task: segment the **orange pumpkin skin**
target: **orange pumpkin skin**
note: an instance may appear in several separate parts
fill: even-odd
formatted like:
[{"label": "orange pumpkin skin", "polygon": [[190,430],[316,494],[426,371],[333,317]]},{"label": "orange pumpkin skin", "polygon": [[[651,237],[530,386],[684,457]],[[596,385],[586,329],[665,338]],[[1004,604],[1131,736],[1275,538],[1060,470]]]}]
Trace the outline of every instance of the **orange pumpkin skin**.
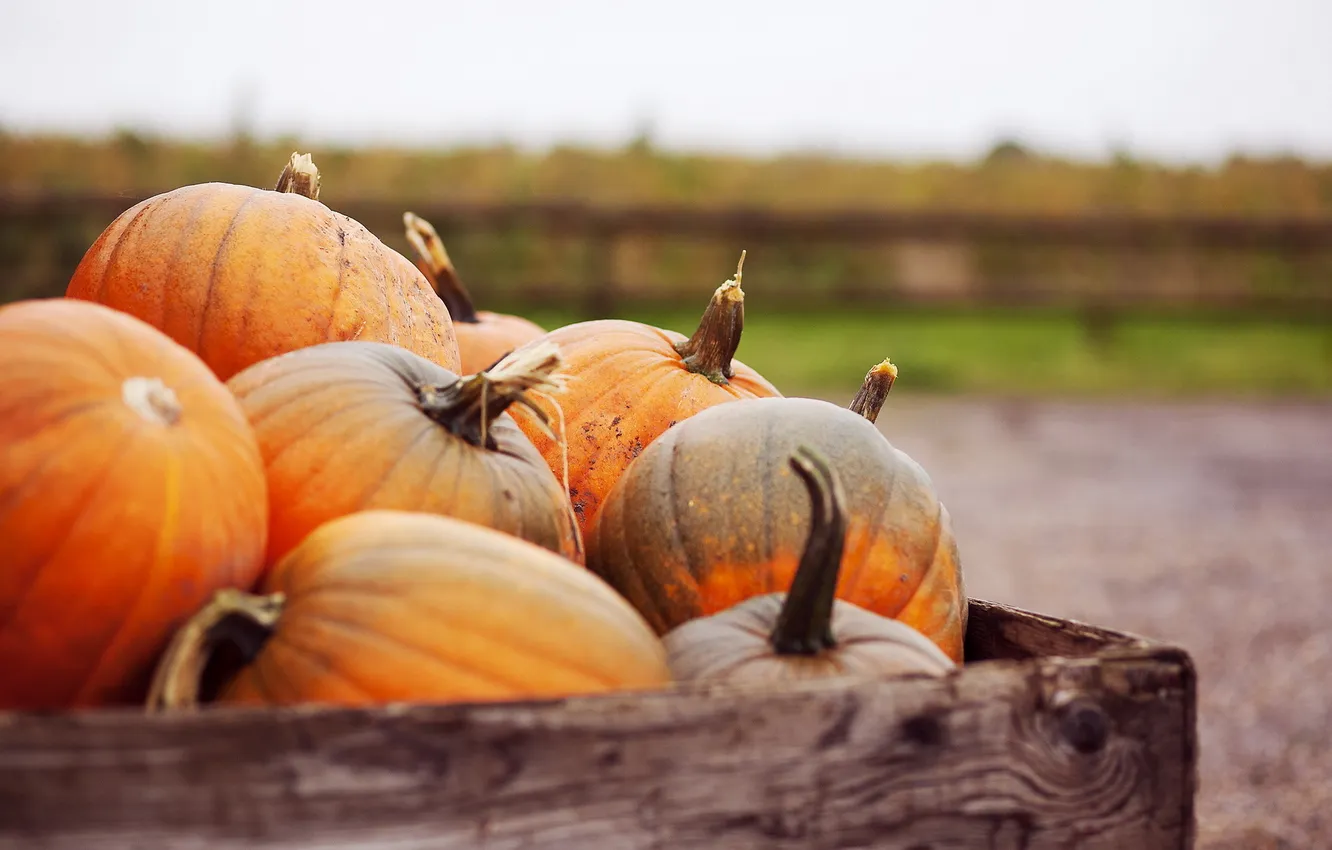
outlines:
[{"label": "orange pumpkin skin", "polygon": [[546,330],[522,317],[476,309],[469,292],[457,272],[437,232],[431,223],[409,211],[403,215],[406,239],[414,250],[416,265],[447,307],[454,324],[461,360],[461,374],[470,375],[486,369],[515,349],[544,335]]},{"label": "orange pumpkin skin", "polygon": [[673,677],[682,682],[747,682],[779,687],[793,681],[851,675],[881,679],[915,675],[940,676],[957,666],[935,643],[904,623],[874,614],[834,596],[844,551],[847,524],[841,480],[821,454],[803,445],[787,464],[803,478],[810,497],[810,531],[788,592],[754,596],[714,615],[689,620],[663,637]]},{"label": "orange pumpkin skin", "polygon": [[[779,391],[759,374],[739,361],[733,361],[733,375],[724,386],[688,369],[674,346],[688,339],[682,334],[631,321],[608,319],[573,324],[550,332],[545,338],[556,343],[564,355],[568,380],[566,392],[558,399],[564,416],[568,455],[569,494],[584,538],[588,539],[605,498],[629,464],[668,428],[712,406],[737,400],[780,395]],[[537,429],[522,412],[514,418],[557,475],[562,475],[564,460],[559,443]]]},{"label": "orange pumpkin skin", "polygon": [[278,625],[255,659],[222,690],[218,702],[247,705],[310,703],[361,705],[400,701],[478,701],[553,697],[665,686],[671,681],[663,646],[631,606],[593,575],[540,547],[492,530],[444,517],[393,511],[367,511],[335,520],[315,531],[269,573],[263,592],[282,592],[286,599]]},{"label": "orange pumpkin skin", "polygon": [[488,422],[489,447],[474,444],[454,432],[462,417],[432,418],[423,407],[421,389],[452,385],[459,376],[401,348],[380,343],[338,342],[307,348],[254,365],[228,381],[254,429],[265,461],[271,508],[268,563],[276,562],[319,525],[348,513],[372,509],[400,509],[452,516],[519,536],[582,564],[582,544],[570,505],[562,487],[531,444],[506,412]]},{"label": "orange pumpkin skin", "polygon": [[56,299],[13,303],[0,309],[0,527],[0,709],[59,709],[140,702],[157,658],[177,626],[220,587],[249,588],[259,577],[265,545],[267,506],[263,469],[255,438],[235,399],[198,358],[140,320],[93,303]]},{"label": "orange pumpkin skin", "polygon": [[416,267],[355,221],[303,195],[222,183],[209,183],[180,188],[145,200],[126,211],[107,227],[84,256],[67,287],[67,296],[101,303],[142,318],[200,356],[223,381],[260,360],[319,343],[355,339],[397,344],[446,368],[458,370],[460,361],[451,316]]},{"label": "orange pumpkin skin", "polygon": [[881,616],[900,620],[928,637],[954,661],[961,661],[966,619],[966,601],[960,562],[948,512],[938,499],[926,472],[861,415],[818,399],[782,398],[747,400],[708,409],[668,430],[635,461],[608,496],[597,527],[588,537],[588,566],[626,596],[661,635],[694,618],[718,613],[752,597],[785,591],[792,581],[808,530],[808,496],[785,461],[802,442],[827,456],[845,488],[848,525],[836,596]]},{"label": "orange pumpkin skin", "polygon": [[512,351],[547,334],[544,329],[529,320],[519,316],[482,310],[475,312],[473,321],[461,319],[454,322],[454,326],[459,348],[461,365],[460,373],[466,375],[484,370]]}]

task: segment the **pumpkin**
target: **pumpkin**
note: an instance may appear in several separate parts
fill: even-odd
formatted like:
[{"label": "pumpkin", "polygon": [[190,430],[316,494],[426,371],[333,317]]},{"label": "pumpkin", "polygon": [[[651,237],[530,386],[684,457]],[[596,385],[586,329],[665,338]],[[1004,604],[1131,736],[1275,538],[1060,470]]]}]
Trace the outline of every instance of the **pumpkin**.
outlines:
[{"label": "pumpkin", "polygon": [[196,354],[223,380],[261,360],[322,342],[357,339],[397,344],[449,369],[459,369],[457,342],[447,309],[418,270],[353,219],[333,211],[318,200],[318,174],[308,156],[293,155],[273,191],[217,182],[183,187],[147,199],[126,210],[103,231],[79,263],[66,290],[67,297],[97,302],[141,318]]},{"label": "pumpkin", "polygon": [[559,389],[559,351],[550,343],[522,350],[488,371],[464,378],[403,349],[382,343],[337,341],[299,350],[253,365],[227,382],[255,430],[266,468],[271,507],[268,563],[274,563],[323,522],[358,510],[388,508],[449,515],[511,533],[582,563],[582,541],[564,488],[505,410],[514,404],[532,404],[527,393]]},{"label": "pumpkin", "polygon": [[[506,534],[451,518],[410,512],[377,510],[348,515],[319,527],[269,572],[259,595],[223,591],[176,635],[160,666],[147,702],[151,711],[189,710],[202,702],[267,706],[307,703],[362,705],[406,701],[482,701],[554,697],[666,686],[671,681],[662,644],[630,605],[589,572],[542,548]],[[237,662],[228,664],[226,648]]]},{"label": "pumpkin", "polygon": [[812,512],[805,544],[789,592],[755,596],[719,613],[689,621],[663,637],[672,674],[677,681],[722,681],[780,685],[793,680],[851,675],[884,678],[915,674],[940,676],[956,666],[933,642],[903,623],[874,614],[835,597],[847,526],[843,493],[838,476],[819,453],[801,445],[788,461],[808,489]]},{"label": "pumpkin", "polygon": [[[805,538],[799,520],[806,495],[785,462],[801,443],[825,455],[845,487],[848,528],[837,596],[877,614],[900,620],[933,640],[953,661],[961,661],[967,611],[961,567],[949,517],[924,469],[896,447],[863,415],[822,400],[805,398],[748,399],[707,409],[667,430],[633,462],[608,496],[596,528],[588,536],[587,565],[630,600],[661,635],[696,617],[714,614],[756,595],[778,592],[790,585]],[[881,380],[873,371],[866,379]]]},{"label": "pumpkin", "polygon": [[135,317],[87,302],[53,299],[16,302],[0,308],[0,623],[0,709],[54,709],[132,703],[143,699],[155,662],[177,626],[220,587],[250,587],[259,578],[265,544],[267,505],[262,463],[254,435],[235,399],[196,356]]},{"label": "pumpkin", "polygon": [[492,365],[512,350],[545,334],[545,330],[530,320],[514,315],[476,310],[469,292],[460,279],[446,250],[434,227],[426,220],[407,211],[403,217],[407,239],[416,253],[416,264],[447,307],[453,322],[459,348],[462,374],[474,374]]},{"label": "pumpkin", "polygon": [[[779,390],[753,370],[733,358],[741,340],[744,312],[744,294],[741,288],[743,253],[734,278],[717,287],[692,338],[634,321],[605,319],[578,323],[555,330],[542,338],[556,343],[564,354],[567,388],[560,401],[568,435],[567,452],[530,417],[520,414],[515,419],[557,474],[567,466],[569,494],[586,540],[605,498],[627,466],[667,429],[709,407],[742,399],[779,396]],[[547,405],[541,405],[549,416],[559,415]]]}]

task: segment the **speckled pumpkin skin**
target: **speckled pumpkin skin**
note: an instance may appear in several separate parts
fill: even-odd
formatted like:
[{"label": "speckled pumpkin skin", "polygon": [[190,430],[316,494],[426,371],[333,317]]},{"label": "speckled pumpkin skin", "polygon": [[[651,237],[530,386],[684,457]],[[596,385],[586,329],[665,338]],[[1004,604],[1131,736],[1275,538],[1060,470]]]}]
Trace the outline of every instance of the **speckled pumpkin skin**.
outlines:
[{"label": "speckled pumpkin skin", "polygon": [[[590,534],[606,496],[628,465],[664,431],[705,409],[743,399],[781,395],[777,388],[739,360],[732,361],[733,375],[724,385],[689,370],[675,346],[688,338],[681,334],[632,321],[608,319],[583,322],[556,329],[544,337],[559,345],[568,378],[567,389],[557,397],[564,415],[567,445],[569,495],[585,540]],[[530,417],[520,412],[514,418],[559,478],[563,473],[563,458],[559,444],[537,428]],[[556,421],[555,409],[543,401],[538,404]]]},{"label": "speckled pumpkin skin", "polygon": [[113,221],[88,250],[67,285],[67,297],[97,302],[138,317],[199,356],[224,381],[249,366],[282,353],[326,342],[355,339],[396,344],[454,372],[460,370],[460,354],[450,314],[418,269],[357,222],[312,199],[296,194],[223,183],[208,183],[180,188],[148,199],[128,209]]},{"label": "speckled pumpkin skin", "polygon": [[742,400],[709,408],[667,430],[634,461],[608,495],[588,544],[588,566],[626,597],[661,635],[694,618],[714,614],[750,598],[788,590],[809,532],[808,493],[786,462],[798,445],[805,444],[825,454],[845,488],[848,526],[837,596],[875,613],[902,621],[931,639],[952,661],[961,662],[967,607],[961,565],[948,514],[925,471],[862,416],[828,402],[800,397]]}]

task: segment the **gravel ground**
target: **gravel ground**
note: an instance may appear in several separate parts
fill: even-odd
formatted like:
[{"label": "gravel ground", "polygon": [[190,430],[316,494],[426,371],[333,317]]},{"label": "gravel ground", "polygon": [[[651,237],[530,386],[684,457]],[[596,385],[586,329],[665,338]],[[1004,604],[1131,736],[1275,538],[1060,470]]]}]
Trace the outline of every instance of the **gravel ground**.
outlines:
[{"label": "gravel ground", "polygon": [[893,442],[925,466],[953,515],[971,595],[1174,642],[1193,653],[1199,672],[1199,848],[1332,848],[1332,633],[1327,624],[1332,580],[1332,405],[1125,404],[934,399],[894,396],[878,422]]}]

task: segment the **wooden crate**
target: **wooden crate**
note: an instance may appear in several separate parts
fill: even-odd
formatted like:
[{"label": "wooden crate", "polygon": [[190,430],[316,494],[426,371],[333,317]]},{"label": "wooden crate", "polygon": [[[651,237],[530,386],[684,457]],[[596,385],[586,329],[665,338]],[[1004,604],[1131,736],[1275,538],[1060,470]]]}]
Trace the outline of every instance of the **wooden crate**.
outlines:
[{"label": "wooden crate", "polygon": [[118,711],[50,715],[0,714],[0,847],[45,848],[520,848],[932,848],[1187,848],[1193,846],[1196,775],[1195,674],[1185,651],[1120,633],[973,600],[965,668],[942,680],[812,682],[778,692],[714,688],[523,703],[347,709],[219,710],[163,718]]}]

